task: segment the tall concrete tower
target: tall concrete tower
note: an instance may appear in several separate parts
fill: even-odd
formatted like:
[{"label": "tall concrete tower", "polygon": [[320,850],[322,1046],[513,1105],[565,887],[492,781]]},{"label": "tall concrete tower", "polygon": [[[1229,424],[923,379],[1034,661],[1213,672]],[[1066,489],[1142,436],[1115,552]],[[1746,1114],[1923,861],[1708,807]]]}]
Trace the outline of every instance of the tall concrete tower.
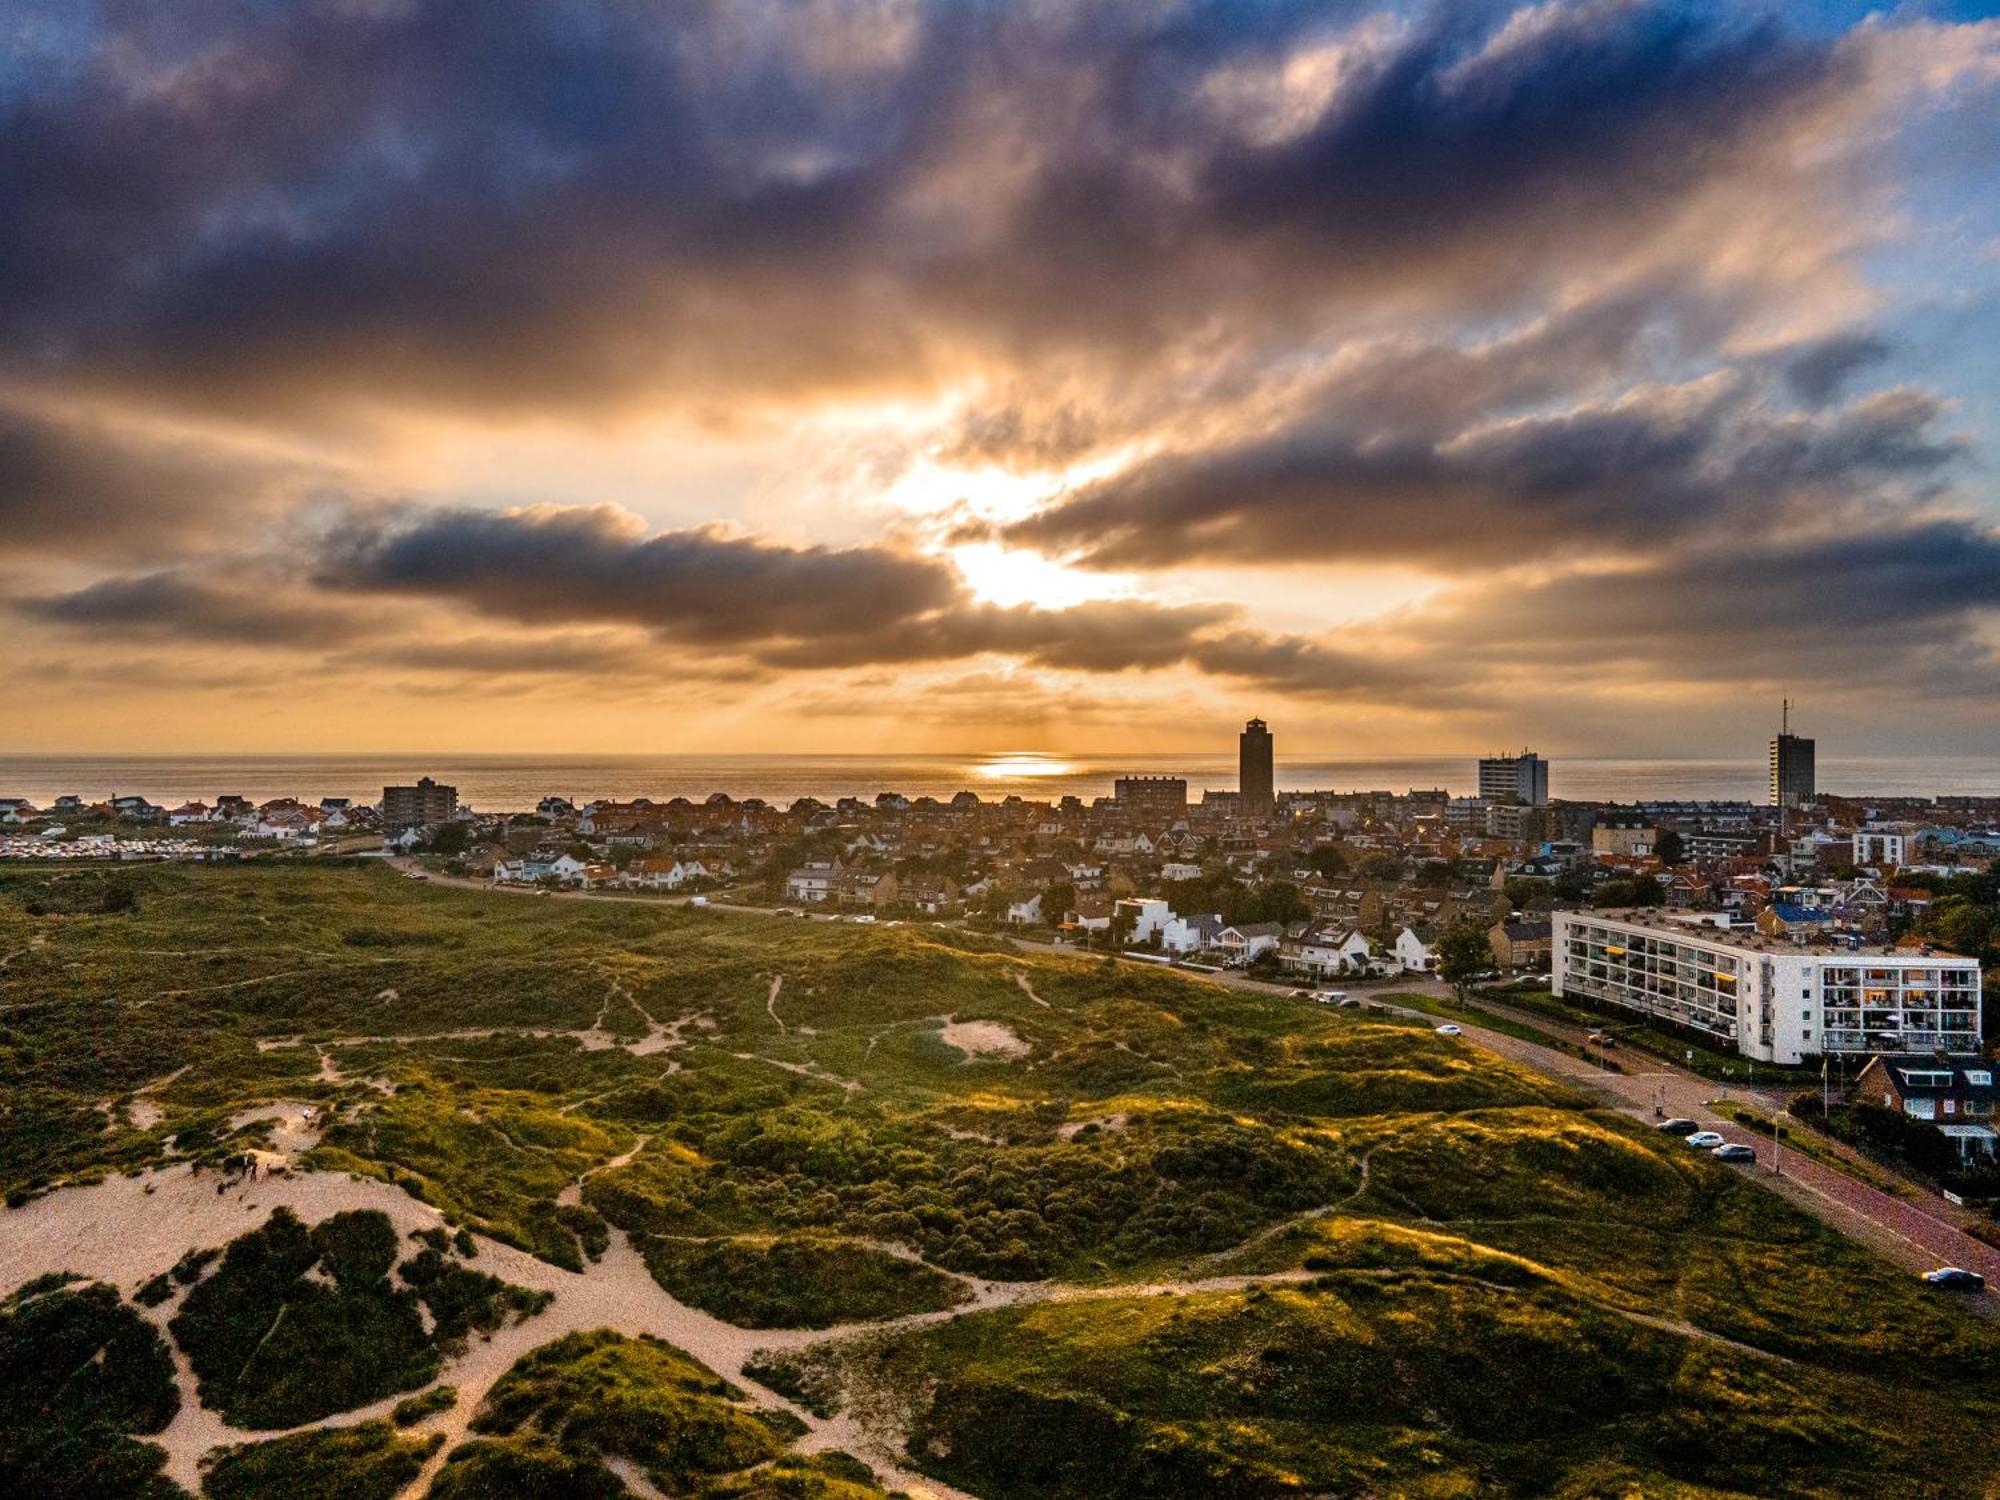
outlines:
[{"label": "tall concrete tower", "polygon": [[1243,813],[1253,815],[1268,814],[1275,808],[1273,738],[1263,719],[1254,718],[1248,721],[1239,739],[1239,800]]}]

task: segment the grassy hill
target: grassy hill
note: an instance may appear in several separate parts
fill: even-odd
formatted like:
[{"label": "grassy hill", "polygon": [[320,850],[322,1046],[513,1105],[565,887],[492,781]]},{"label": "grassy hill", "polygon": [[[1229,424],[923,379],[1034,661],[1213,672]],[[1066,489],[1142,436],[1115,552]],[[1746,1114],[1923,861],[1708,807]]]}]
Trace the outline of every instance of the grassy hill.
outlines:
[{"label": "grassy hill", "polygon": [[[757,1362],[753,1377],[825,1411],[840,1406],[907,1435],[907,1462],[981,1495],[1980,1494],[1992,1481],[2000,1336],[1748,1181],[1527,1070],[1415,1026],[1096,961],[1036,957],[934,929],[837,926],[636,905],[509,899],[424,886],[375,868],[161,868],[0,873],[0,1183],[14,1201],[97,1176],[284,1144],[253,1107],[294,1100],[326,1111],[303,1164],[390,1181],[465,1227],[586,1272],[621,1231],[674,1296],[746,1328],[882,1327]],[[457,1486],[530,1460],[569,1463],[536,1421],[446,1469]],[[354,1439],[400,1475],[415,1444],[373,1432]],[[265,1467],[246,1452],[230,1462],[235,1494]]]}]

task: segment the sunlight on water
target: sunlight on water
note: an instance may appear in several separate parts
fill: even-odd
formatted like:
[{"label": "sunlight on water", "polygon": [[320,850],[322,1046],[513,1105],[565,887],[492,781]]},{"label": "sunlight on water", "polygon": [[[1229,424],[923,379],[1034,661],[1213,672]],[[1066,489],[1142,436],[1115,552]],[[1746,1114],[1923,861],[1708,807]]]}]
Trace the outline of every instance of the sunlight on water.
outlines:
[{"label": "sunlight on water", "polygon": [[1075,775],[1078,769],[1073,762],[1054,757],[1029,753],[1009,753],[986,758],[973,765],[972,772],[978,779],[990,781],[1009,781]]}]

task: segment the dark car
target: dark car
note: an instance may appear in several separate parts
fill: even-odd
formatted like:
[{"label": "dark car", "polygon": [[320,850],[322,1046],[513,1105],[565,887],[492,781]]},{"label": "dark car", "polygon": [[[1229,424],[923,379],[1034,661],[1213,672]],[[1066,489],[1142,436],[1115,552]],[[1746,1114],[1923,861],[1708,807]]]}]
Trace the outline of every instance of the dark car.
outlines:
[{"label": "dark car", "polygon": [[1701,1129],[1696,1121],[1683,1118],[1670,1118],[1660,1123],[1657,1127],[1662,1132],[1676,1136],[1689,1136]]},{"label": "dark car", "polygon": [[1930,1286],[1955,1290],[1979,1291],[1985,1288],[1985,1278],[1978,1273],[1961,1268],[1946,1266],[1925,1273],[1923,1278]]},{"label": "dark car", "polygon": [[1753,1162],[1757,1159],[1754,1149],[1747,1145],[1736,1143],[1726,1143],[1713,1149],[1711,1154],[1717,1161],[1742,1163]]}]

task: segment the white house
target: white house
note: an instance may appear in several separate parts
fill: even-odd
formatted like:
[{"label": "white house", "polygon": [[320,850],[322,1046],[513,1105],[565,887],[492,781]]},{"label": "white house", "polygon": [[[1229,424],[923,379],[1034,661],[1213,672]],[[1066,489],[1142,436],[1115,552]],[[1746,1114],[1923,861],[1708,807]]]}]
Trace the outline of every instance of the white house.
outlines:
[{"label": "white house", "polygon": [[1203,872],[1200,865],[1176,861],[1163,864],[1161,871],[1161,880],[1170,882],[1195,880],[1200,878]]},{"label": "white house", "polygon": [[791,872],[785,881],[785,892],[787,899],[804,904],[823,904],[831,900],[840,869],[836,862],[814,861]]},{"label": "white house", "polygon": [[1278,923],[1256,923],[1224,926],[1216,936],[1211,946],[1226,955],[1231,962],[1247,965],[1266,952],[1275,951],[1280,943],[1282,930]]},{"label": "white house", "polygon": [[1119,921],[1125,920],[1129,912],[1131,924],[1129,941],[1135,944],[1147,942],[1169,922],[1173,920],[1174,914],[1166,900],[1159,898],[1121,898],[1116,903],[1114,910],[1114,932]]},{"label": "white house", "polygon": [[1367,938],[1351,926],[1331,921],[1311,922],[1285,940],[1280,950],[1281,960],[1287,968],[1317,978],[1366,973],[1373,950]]},{"label": "white house", "polygon": [[1039,892],[1025,899],[1010,902],[1006,914],[1008,924],[1026,926],[1040,925],[1043,919],[1042,912],[1042,897]]},{"label": "white house", "polygon": [[1183,917],[1175,916],[1161,928],[1161,946],[1164,951],[1177,954],[1195,953],[1212,946],[1225,926],[1219,914],[1196,914]]},{"label": "white house", "polygon": [[1405,971],[1430,972],[1435,964],[1435,934],[1428,929],[1406,926],[1399,932],[1393,947],[1394,955]]}]

